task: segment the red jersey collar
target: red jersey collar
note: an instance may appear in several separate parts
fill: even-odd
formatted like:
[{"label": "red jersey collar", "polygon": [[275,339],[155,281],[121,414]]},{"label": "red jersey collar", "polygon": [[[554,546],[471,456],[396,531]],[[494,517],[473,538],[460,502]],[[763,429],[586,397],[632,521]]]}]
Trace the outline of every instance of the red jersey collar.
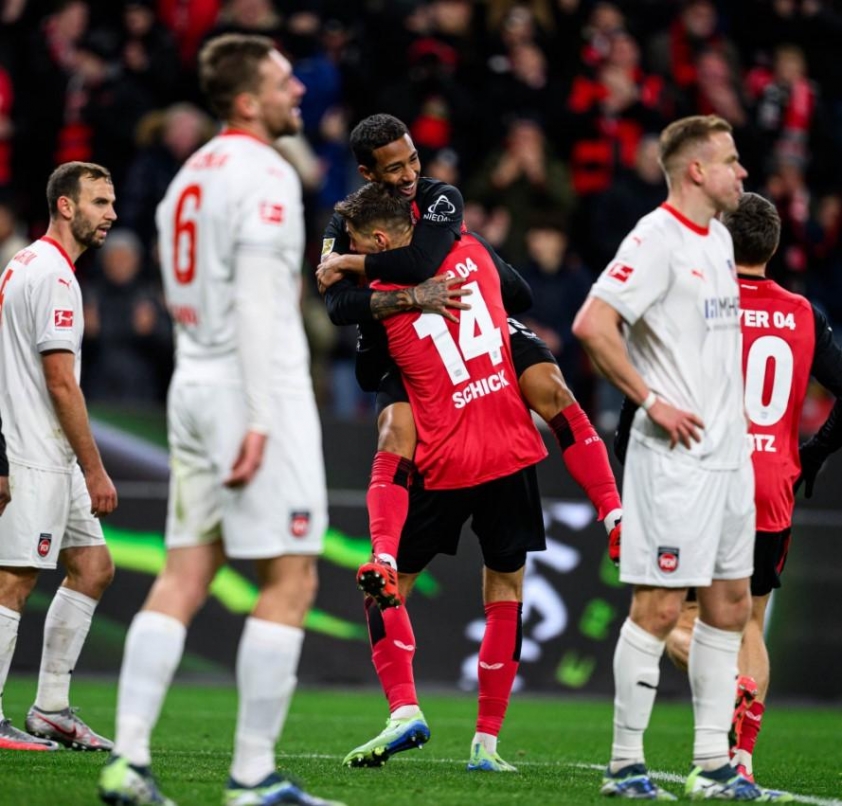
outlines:
[{"label": "red jersey collar", "polygon": [[76,266],[75,265],[62,245],[54,239],[46,235],[38,239],[51,245],[58,250],[67,262],[70,268],[75,274],[76,270]]},{"label": "red jersey collar", "polygon": [[251,138],[264,145],[268,145],[269,142],[250,132],[241,129],[233,128],[225,128],[217,135],[220,137],[228,137],[237,136]]},{"label": "red jersey collar", "polygon": [[709,232],[709,227],[702,227],[689,219],[672,206],[665,202],[659,206],[674,216],[677,220],[692,231],[699,235],[706,236]]}]

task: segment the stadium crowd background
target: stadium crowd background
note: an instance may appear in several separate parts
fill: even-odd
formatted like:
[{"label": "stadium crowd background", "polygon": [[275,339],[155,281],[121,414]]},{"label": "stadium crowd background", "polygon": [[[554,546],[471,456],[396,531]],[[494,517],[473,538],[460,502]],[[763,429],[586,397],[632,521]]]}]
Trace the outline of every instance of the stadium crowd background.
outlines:
[{"label": "stadium crowd background", "polygon": [[[582,0],[149,0],[5,0],[0,3],[0,264],[46,229],[45,181],[55,164],[74,159],[102,162],[114,175],[119,221],[103,250],[80,261],[79,276],[86,304],[83,386],[89,400],[137,405],[162,403],[171,371],[171,328],[161,297],[155,250],[154,209],[182,162],[214,132],[215,123],[202,105],[195,72],[196,52],[208,37],[231,30],[269,35],[292,61],[307,91],[303,104],[304,136],[280,146],[300,171],[305,189],[308,241],[304,306],[320,403],[339,417],[368,416],[372,402],[358,391],[353,376],[354,330],[332,327],[311,278],[320,253],[321,233],[334,204],[360,183],[347,137],[357,120],[375,112],[390,112],[408,123],[425,172],[459,186],[466,200],[466,221],[524,274],[535,291],[535,306],[522,319],[549,343],[578,398],[602,427],[611,429],[618,402],[596,378],[571,333],[571,323],[592,282],[635,221],[666,198],[657,160],[657,134],[670,120],[691,113],[716,113],[730,121],[749,178],[745,186],[774,200],[783,221],[782,243],[768,273],[788,288],[807,295],[842,329],[842,14],[838,0],[631,0],[611,3]],[[829,404],[814,392],[804,414],[807,431],[820,423]]]}]

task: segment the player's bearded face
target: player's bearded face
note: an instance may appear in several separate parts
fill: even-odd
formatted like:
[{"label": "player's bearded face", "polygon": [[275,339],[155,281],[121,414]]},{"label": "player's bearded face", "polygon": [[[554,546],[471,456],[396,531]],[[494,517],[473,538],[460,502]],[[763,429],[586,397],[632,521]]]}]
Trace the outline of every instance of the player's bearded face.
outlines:
[{"label": "player's bearded face", "polygon": [[93,181],[82,179],[81,183],[79,199],[70,222],[71,233],[77,242],[87,248],[98,248],[102,246],[113,223],[116,219],[113,206],[115,199],[111,183],[103,179]]},{"label": "player's bearded face", "polygon": [[260,70],[262,78],[258,98],[261,106],[263,121],[268,133],[272,139],[282,136],[296,134],[302,127],[299,105],[306,88],[293,74],[289,61],[276,51],[272,51],[269,56],[261,65]]}]

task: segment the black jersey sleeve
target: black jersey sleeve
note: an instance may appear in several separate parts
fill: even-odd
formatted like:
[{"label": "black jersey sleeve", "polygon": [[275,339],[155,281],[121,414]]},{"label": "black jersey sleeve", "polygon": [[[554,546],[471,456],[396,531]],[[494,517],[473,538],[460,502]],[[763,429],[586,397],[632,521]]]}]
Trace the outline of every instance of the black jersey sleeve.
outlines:
[{"label": "black jersey sleeve", "polygon": [[345,228],[342,217],[338,213],[334,213],[328,223],[322,236],[321,256],[324,257],[330,253],[347,254],[350,250],[350,239]]},{"label": "black jersey sleeve", "polygon": [[6,449],[6,443],[5,438],[2,432],[2,419],[0,419],[0,476],[9,476],[9,466]]},{"label": "black jersey sleeve", "polygon": [[351,279],[342,279],[327,289],[324,298],[329,317],[333,324],[339,326],[344,325],[369,323],[375,321],[371,307],[371,297],[374,292],[370,288],[360,286]]},{"label": "black jersey sleeve", "polygon": [[531,288],[525,279],[519,274],[515,268],[501,258],[487,241],[475,232],[469,233],[485,247],[495,264],[501,281],[501,293],[505,309],[508,314],[517,314],[529,309],[533,303],[533,297]]},{"label": "black jersey sleeve", "polygon": [[811,369],[811,373],[819,382],[838,399],[842,398],[842,348],[835,342],[830,324],[824,314],[813,306],[813,310],[816,332],[814,357]]},{"label": "black jersey sleeve", "polygon": [[384,327],[380,323],[370,322],[359,326],[355,359],[355,376],[358,384],[364,392],[376,392],[381,379],[392,362],[388,349],[388,343]]},{"label": "black jersey sleeve", "polygon": [[396,284],[411,285],[419,284],[434,275],[449,252],[454,242],[460,238],[464,209],[464,204],[460,191],[451,185],[422,178],[419,182],[419,191],[416,197],[419,219],[416,224],[411,243],[405,247],[365,256],[366,277]]},{"label": "black jersey sleeve", "polygon": [[828,456],[842,447],[842,350],[834,341],[832,331],[826,317],[813,306],[816,331],[816,344],[811,373],[822,385],[836,396],[837,400],[826,421],[812,437],[800,446],[799,452],[802,469],[801,475],[794,486],[796,490],[804,481],[806,497],[811,497],[816,477]]}]

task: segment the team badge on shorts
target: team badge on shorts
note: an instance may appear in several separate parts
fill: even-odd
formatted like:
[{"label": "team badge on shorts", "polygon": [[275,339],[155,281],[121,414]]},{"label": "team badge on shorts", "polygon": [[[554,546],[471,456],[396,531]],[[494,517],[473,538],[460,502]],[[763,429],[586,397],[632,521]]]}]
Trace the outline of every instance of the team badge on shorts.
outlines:
[{"label": "team badge on shorts", "polygon": [[679,549],[676,547],[662,547],[658,547],[658,565],[660,570],[665,573],[673,573],[678,569],[679,561]]},{"label": "team badge on shorts", "polygon": [[297,511],[290,514],[290,532],[292,536],[298,538],[306,536],[309,531],[310,525],[310,511]]},{"label": "team badge on shorts", "polygon": [[48,556],[51,548],[52,536],[50,533],[41,533],[38,538],[37,551],[38,555],[43,558]]}]

